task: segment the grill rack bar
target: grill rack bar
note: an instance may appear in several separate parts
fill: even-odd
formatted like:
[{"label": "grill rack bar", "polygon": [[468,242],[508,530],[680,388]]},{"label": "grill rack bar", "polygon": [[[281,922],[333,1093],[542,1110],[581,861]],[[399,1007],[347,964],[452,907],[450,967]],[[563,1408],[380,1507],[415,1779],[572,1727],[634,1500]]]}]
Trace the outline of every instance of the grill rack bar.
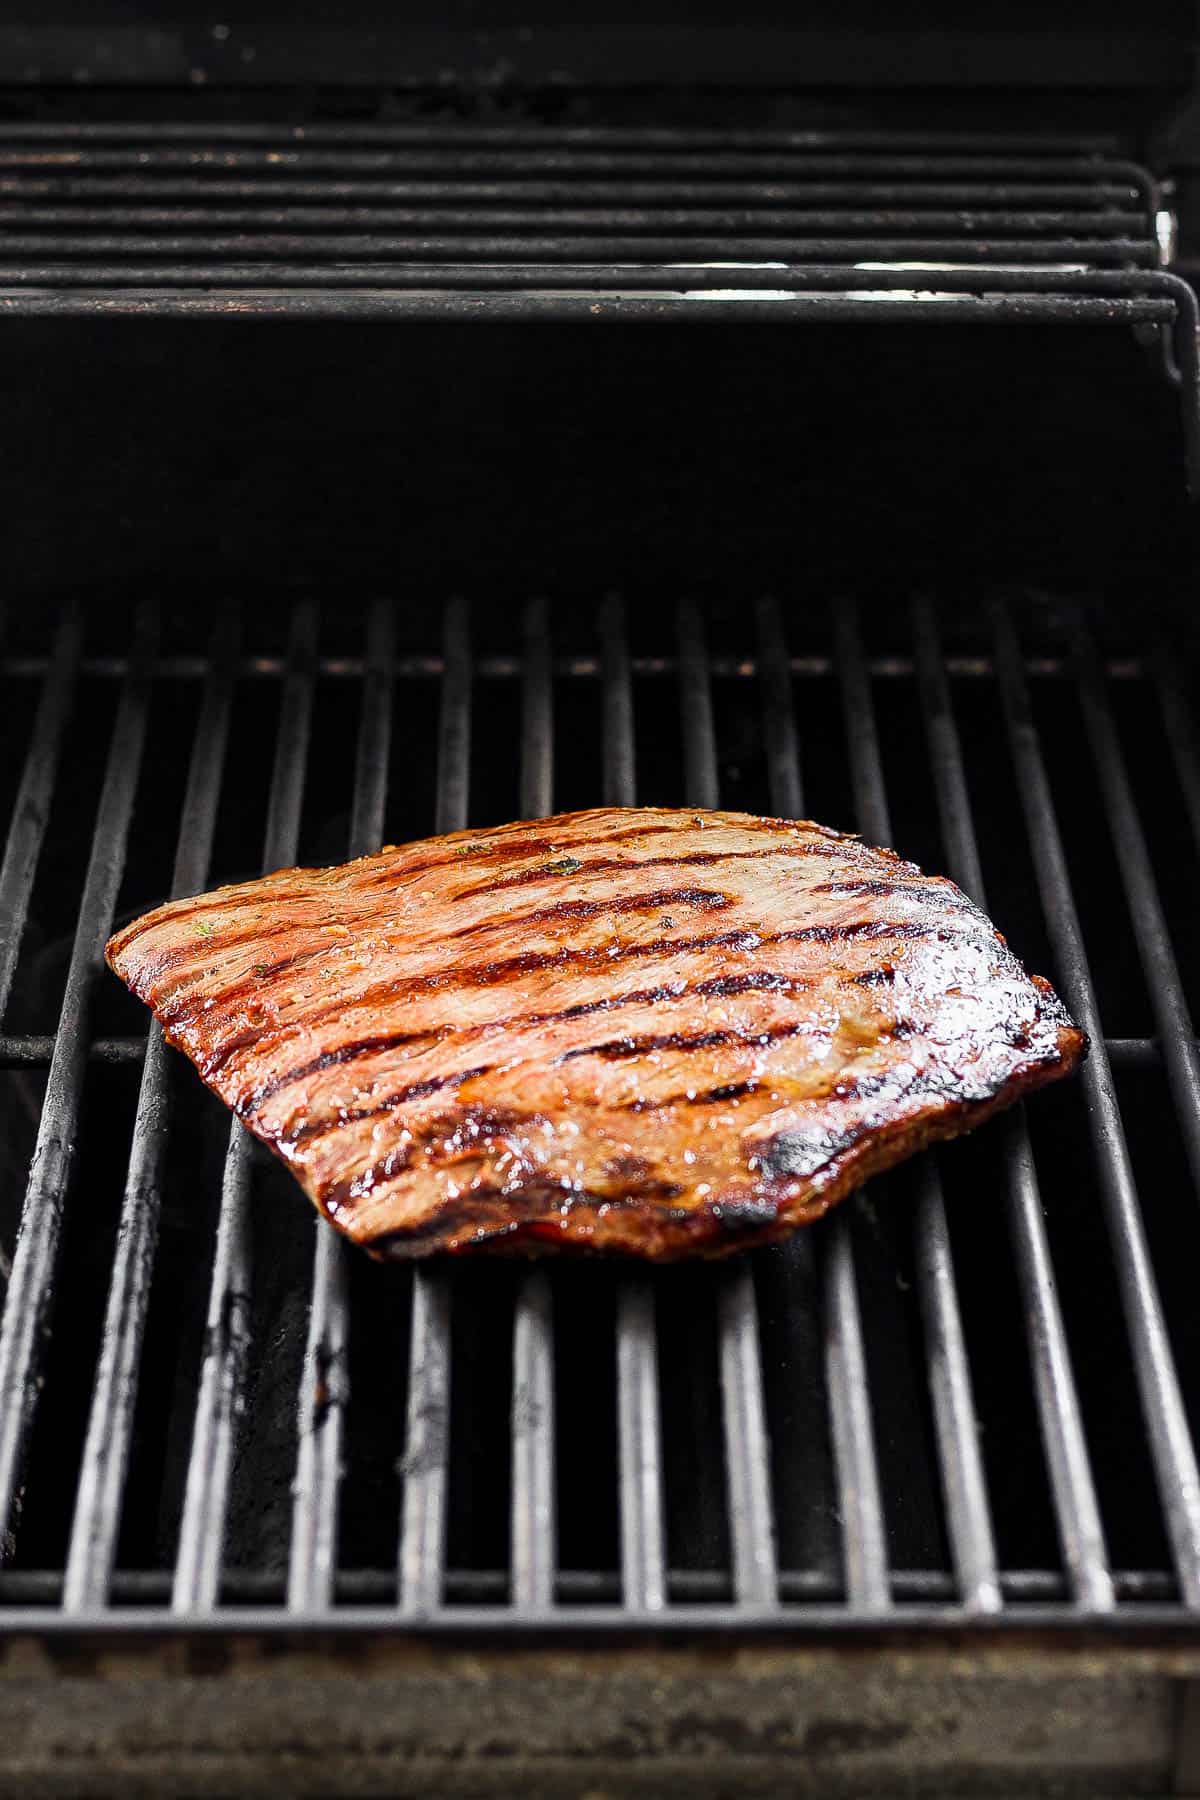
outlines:
[{"label": "grill rack bar", "polygon": [[[1120,239],[1109,246],[1118,268],[1086,268],[1094,258],[1094,241],[1082,237],[1048,245],[1024,237],[995,244],[1001,260],[988,266],[967,239],[843,238],[810,243],[803,258],[784,239],[747,239],[737,242],[596,239],[592,261],[578,261],[580,239],[446,239],[440,260],[433,240],[413,247],[410,262],[375,256],[308,264],[294,257],[222,257],[217,262],[118,256],[86,264],[59,256],[0,262],[0,292],[6,310],[37,316],[93,317],[103,298],[105,314],[223,317],[232,311],[232,296],[252,303],[252,313],[317,313],[318,317],[441,317],[513,320],[523,317],[571,317],[571,293],[594,297],[717,290],[800,292],[797,276],[826,274],[833,265],[851,275],[908,275],[909,285],[950,294],[949,275],[972,275],[984,299],[1001,292],[990,277],[1015,274],[1040,277],[1129,274],[1143,253],[1140,239]],[[1169,309],[1120,297],[1113,323],[1169,319]],[[1106,313],[1079,298],[1075,308],[1043,306],[1039,316],[1050,322],[1071,317],[1102,323]],[[485,315],[451,304],[454,293],[495,295]],[[1055,295],[1056,287],[1032,286],[1029,292]],[[562,301],[554,309],[544,296],[558,293]],[[521,311],[510,303],[514,294],[526,298]],[[866,292],[882,291],[886,283],[873,281]],[[1023,319],[1039,317],[1028,305]],[[761,271],[780,277],[766,282]]]},{"label": "grill rack bar", "polygon": [[[829,137],[822,142],[800,142],[786,134],[680,133],[673,138],[619,126],[591,133],[540,127],[523,134],[471,125],[454,134],[438,127],[385,133],[356,126],[321,141],[313,128],[289,134],[287,126],[242,127],[223,138],[232,148],[213,148],[223,137],[217,121],[186,134],[202,140],[190,147],[165,136],[162,123],[134,128],[135,141],[122,146],[117,127],[107,141],[92,127],[61,126],[43,135],[34,126],[8,122],[0,144],[0,168],[58,173],[206,174],[222,180],[235,171],[274,177],[296,170],[387,177],[398,169],[435,175],[560,174],[569,178],[601,175],[628,176],[635,168],[662,176],[707,173],[735,178],[770,178],[785,169],[825,177],[877,174],[883,177],[1058,180],[1068,177],[1118,185],[1149,196],[1154,185],[1146,168],[1134,162],[1092,154],[1007,154],[995,147],[971,155],[950,147],[937,150],[904,147],[884,136],[877,148]],[[62,141],[43,148],[51,134]]]},{"label": "grill rack bar", "polygon": [[968,265],[1004,264],[1153,266],[1158,250],[1152,240],[1128,234],[1103,239],[1079,227],[1061,238],[1043,239],[1012,229],[1018,218],[1004,220],[1007,230],[983,240],[954,232],[941,215],[930,218],[924,231],[902,224],[885,236],[870,235],[864,221],[854,217],[806,235],[796,223],[780,218],[771,223],[747,220],[744,229],[686,228],[671,221],[649,221],[642,230],[566,228],[553,217],[532,231],[515,214],[512,220],[477,221],[472,228],[435,218],[405,231],[247,231],[154,233],[4,231],[0,247],[16,269],[53,270],[53,284],[65,288],[78,279],[98,281],[95,269],[114,269],[120,282],[124,264],[147,269],[146,275],[123,271],[129,285],[160,285],[159,263],[176,271],[173,281],[184,282],[189,263],[205,287],[236,285],[226,267],[261,265],[265,282],[275,262],[298,269],[287,284],[323,286],[326,264],[339,265],[342,284],[370,269],[374,285],[389,286],[391,270],[410,264],[459,262],[622,263],[660,266],[692,260],[732,264],[751,261],[822,264],[943,262]]},{"label": "grill rack bar", "polygon": [[[763,1392],[757,1303],[750,1264],[742,1257],[719,1271],[717,1287],[720,1380],[722,1397],[729,1524],[735,1597],[739,1605],[760,1609],[776,1605],[778,1594],[768,1441]],[[720,798],[707,645],[699,608],[687,599],[679,607],[678,628],[680,687],[685,764],[685,791],[688,803],[705,808],[718,808]]]},{"label": "grill rack bar", "polygon": [[[193,1616],[213,1610],[217,1602],[234,1440],[243,1405],[249,1338],[251,1279],[249,1216],[253,1140],[236,1119],[231,1125],[224,1172],[207,1323],[172,1597],[173,1612]],[[296,862],[305,772],[311,731],[317,620],[315,605],[303,601],[294,616],[275,753],[262,858],[267,871]]]},{"label": "grill rack bar", "polygon": [[[1116,1601],[1062,1312],[1059,1306],[1038,1181],[1023,1107],[1018,1107],[1003,1124],[1010,1224],[1025,1315],[1042,1438],[1052,1487],[1059,1538],[1076,1602],[1088,1611],[1108,1611]],[[926,599],[914,605],[916,662],[935,793],[950,874],[964,892],[986,911],[986,893],[962,754],[934,611]]]},{"label": "grill rack bar", "polygon": [[1119,171],[1132,180],[1146,174],[1139,164],[1117,160],[1118,139],[1110,135],[1065,138],[1047,134],[809,128],[570,123],[466,123],[453,119],[415,121],[364,117],[352,119],[260,120],[214,118],[113,120],[70,118],[0,120],[0,143],[80,145],[181,144],[307,145],[415,145],[419,147],[487,146],[501,148],[588,147],[659,151],[780,150],[807,157],[869,158],[880,155],[888,168],[898,160],[925,165],[955,158],[971,166],[1013,163],[1039,170]]},{"label": "grill rack bar", "polygon": [[[509,1570],[448,1568],[443,1574],[447,1605],[438,1616],[452,1625],[460,1605],[503,1603],[509,1595]],[[795,1608],[847,1602],[848,1592],[839,1572],[805,1568],[779,1571],[780,1598],[795,1618]],[[999,1579],[1006,1604],[1018,1607],[1074,1600],[1070,1580],[1057,1570],[1042,1568],[1003,1571]],[[622,1577],[614,1571],[559,1569],[554,1587],[557,1606],[625,1603]],[[0,1606],[15,1609],[60,1604],[63,1588],[62,1570],[13,1569],[0,1572]],[[285,1572],[226,1571],[222,1577],[220,1597],[223,1608],[267,1603],[279,1608],[283,1623],[287,1583]],[[1130,1605],[1176,1606],[1179,1594],[1174,1578],[1159,1569],[1116,1569],[1112,1580],[1122,1613]],[[719,1571],[677,1568],[668,1571],[668,1606],[689,1609],[696,1604],[728,1604],[732,1591],[729,1577]],[[890,1573],[897,1606],[956,1603],[957,1578],[941,1570],[896,1568]],[[109,1587],[109,1605],[122,1609],[168,1601],[172,1577],[168,1570],[116,1570]],[[365,1604],[386,1605],[394,1597],[395,1577],[391,1570],[339,1570],[333,1598],[338,1609]],[[984,1615],[969,1615],[977,1623]]]},{"label": "grill rack bar", "polygon": [[[618,1445],[619,1449],[622,1594],[626,1605],[651,1612],[666,1605],[666,1557],[656,1314],[653,1290],[645,1276],[632,1272],[621,1279],[617,1294]],[[606,805],[632,806],[636,800],[634,717],[631,665],[624,608],[618,597],[609,596],[602,607],[600,623],[604,718],[603,800]]]},{"label": "grill rack bar", "polygon": [[[556,1559],[554,1341],[553,1300],[547,1271],[535,1266],[519,1277],[513,1332],[511,1552],[513,1604],[520,1609],[540,1612],[553,1605]],[[543,818],[553,812],[553,717],[552,664],[547,607],[543,599],[533,598],[526,605],[523,624],[525,672],[522,688],[520,800],[523,818]]]},{"label": "grill rack bar", "polygon": [[[288,1587],[288,1607],[301,1613],[325,1609],[331,1604],[337,1559],[338,1501],[341,1481],[345,1411],[349,1398],[348,1344],[350,1327],[346,1244],[328,1224],[319,1220],[315,1228],[313,1278],[308,1332],[297,1405],[299,1436]],[[378,599],[370,615],[348,854],[355,858],[379,849],[383,840],[392,713],[391,661],[394,635],[391,603]]]},{"label": "grill rack bar", "polygon": [[[445,654],[401,653],[394,658],[393,675],[398,682],[442,680],[449,666]],[[165,654],[156,660],[155,675],[178,680],[204,680],[210,665],[204,654]],[[713,678],[763,679],[766,672],[758,655],[736,656],[714,653],[709,658]],[[492,653],[474,658],[473,675],[484,681],[518,680],[523,672],[520,656]],[[15,679],[42,679],[53,670],[52,657],[20,654],[0,658],[0,675]],[[317,658],[316,671],[323,679],[360,680],[366,667],[361,655],[324,655]],[[602,672],[602,658],[585,653],[553,658],[554,677],[576,680],[593,679]],[[1073,680],[1070,660],[1058,655],[1027,655],[1023,660],[1027,677],[1039,680]],[[944,657],[947,674],[960,679],[990,680],[995,677],[991,656],[950,655]],[[258,681],[278,679],[286,660],[274,655],[254,654],[241,657],[236,671],[239,679]],[[122,679],[129,669],[128,657],[118,654],[84,656],[78,674],[105,680]],[[675,680],[679,660],[673,655],[631,655],[630,668],[635,677]],[[874,680],[907,679],[916,667],[909,655],[868,656],[867,669]],[[795,655],[788,658],[790,675],[805,679],[825,679],[833,672],[834,661],[826,655]],[[1141,680],[1147,658],[1123,656],[1106,659],[1105,672],[1109,680]]]},{"label": "grill rack bar", "polygon": [[[967,1609],[992,1614],[1002,1607],[995,1548],[941,1182],[935,1158],[928,1154],[916,1164],[916,1263],[918,1292],[925,1332],[935,1428],[952,1553]],[[872,695],[862,650],[855,602],[845,600],[837,610],[836,629],[843,680],[844,709],[856,810],[863,832],[872,843],[891,844],[892,832]]]},{"label": "grill rack bar", "polygon": [[[891,1601],[886,1534],[849,1214],[839,1209],[827,1222],[821,1298],[825,1340],[825,1372],[837,1481],[837,1512],[840,1519],[845,1578],[850,1606],[878,1613],[887,1610]],[[781,817],[801,818],[805,809],[786,643],[778,603],[769,598],[759,606],[759,640],[771,804]],[[802,1234],[790,1249],[791,1301],[798,1306],[816,1306],[816,1282],[809,1234]]]},{"label": "grill rack bar", "polygon": [[[171,1056],[160,1026],[153,1023],[147,1037],[112,1274],[68,1552],[63,1597],[64,1611],[76,1614],[104,1604],[116,1552],[162,1202],[163,1167],[169,1127]],[[210,660],[210,670],[195,731],[172,878],[171,897],[193,894],[204,888],[211,855],[229,729],[238,638],[237,621],[231,612],[217,625]]]},{"label": "grill rack bar", "polygon": [[1057,817],[1011,619],[1002,602],[994,603],[993,618],[999,686],[1044,915],[1068,1004],[1092,1042],[1081,1072],[1100,1179],[1100,1191],[1114,1251],[1114,1260],[1156,1475],[1181,1590],[1188,1607],[1200,1608],[1200,1479],[1161,1302],[1146,1239],[1134,1174],[1103,1038],[1096,998]]},{"label": "grill rack bar", "polygon": [[[435,1610],[442,1602],[450,1442],[451,1324],[452,1288],[446,1272],[417,1263],[413,1271],[409,1377],[399,1557],[399,1605],[406,1616],[422,1616]],[[471,728],[471,653],[468,609],[458,596],[447,607],[444,625],[444,667],[438,735],[435,828],[440,834],[464,829],[468,822]]]},{"label": "grill rack bar", "polygon": [[26,1433],[37,1401],[39,1363],[54,1284],[64,1208],[73,1170],[86,1057],[88,1003],[114,917],[145,739],[159,614],[149,602],[139,609],[130,665],[114,725],[56,1035],[0,1327],[0,1559],[9,1547]]},{"label": "grill rack bar", "polygon": [[1005,182],[978,177],[938,182],[806,178],[798,174],[737,187],[727,179],[663,179],[636,173],[616,179],[538,179],[519,174],[488,178],[315,179],[292,175],[252,178],[26,175],[0,175],[0,214],[27,223],[45,217],[80,224],[98,218],[131,223],[216,217],[216,211],[193,203],[207,200],[251,223],[283,217],[319,222],[450,204],[473,207],[535,205],[629,209],[633,202],[676,209],[719,208],[722,202],[806,212],[826,209],[941,211],[960,209],[1027,212],[1040,221],[1075,212],[1089,225],[1118,216],[1137,228],[1146,226],[1145,200],[1130,183]]}]

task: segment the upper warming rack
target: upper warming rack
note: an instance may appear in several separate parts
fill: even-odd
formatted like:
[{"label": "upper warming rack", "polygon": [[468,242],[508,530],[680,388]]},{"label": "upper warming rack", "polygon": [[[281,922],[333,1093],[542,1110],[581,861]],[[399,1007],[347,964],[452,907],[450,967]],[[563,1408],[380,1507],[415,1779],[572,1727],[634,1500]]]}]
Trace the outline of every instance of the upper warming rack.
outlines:
[{"label": "upper warming rack", "polygon": [[0,124],[0,281],[197,285],[230,281],[271,286],[418,284],[456,269],[692,265],[977,265],[1080,269],[1153,268],[1160,262],[1153,183],[1142,168],[1089,152],[998,150],[971,142],[841,137],[815,132],[325,124],[289,126]]}]

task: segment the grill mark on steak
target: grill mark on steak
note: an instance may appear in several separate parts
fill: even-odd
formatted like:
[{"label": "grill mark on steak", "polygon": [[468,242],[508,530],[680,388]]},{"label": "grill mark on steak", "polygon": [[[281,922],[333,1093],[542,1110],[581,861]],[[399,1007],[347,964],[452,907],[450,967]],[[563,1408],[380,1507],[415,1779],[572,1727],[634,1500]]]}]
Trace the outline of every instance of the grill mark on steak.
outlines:
[{"label": "grill mark on steak", "polygon": [[[603,968],[633,959],[690,955],[713,949],[753,950],[790,942],[809,942],[827,945],[859,939],[920,939],[963,940],[963,934],[919,921],[866,921],[816,926],[766,934],[743,928],[710,936],[687,939],[660,938],[616,947],[560,947],[552,951],[527,952],[461,968],[450,965],[417,977],[396,978],[366,989],[348,1003],[359,1010],[429,992],[446,993],[499,984],[522,975],[554,970]],[[210,1080],[222,1072],[234,1056],[280,1029],[274,1021],[239,1031],[203,1061],[203,1072]],[[347,1011],[347,1002],[335,1000],[288,1020],[288,1028],[313,1029],[334,1013]],[[163,1009],[160,1016],[169,1032],[178,1036],[190,1020]]]},{"label": "grill mark on steak", "polygon": [[[417,875],[458,866],[469,859],[473,867],[523,853],[553,855],[562,844],[546,837],[512,837],[514,827],[494,827],[472,844],[469,851],[457,839],[439,854],[408,859],[403,867],[406,881]],[[228,909],[235,889],[223,888],[210,893],[169,902],[173,917],[181,921]],[[333,869],[294,868],[276,871],[262,879],[258,885],[310,878],[306,898],[315,899],[348,865]],[[680,825],[647,822],[590,837],[589,843],[617,843],[679,831]],[[356,859],[363,869],[362,884],[368,886],[395,882],[396,874],[391,855],[386,851]],[[144,920],[138,918],[112,936],[105,950],[110,960],[117,958],[142,926]],[[600,866],[628,869],[646,865],[618,859]],[[387,866],[375,875],[366,874],[366,864],[385,860]],[[685,859],[663,858],[663,864]],[[294,923],[279,930],[295,929]],[[771,821],[756,821],[766,827]],[[721,860],[713,857],[694,860]],[[260,934],[269,935],[270,927]]]},{"label": "grill mark on steak", "polygon": [[677,1107],[711,1105],[750,1096],[760,1091],[764,1085],[761,1079],[752,1078],[737,1082],[729,1082],[701,1091],[687,1090],[656,1099],[637,1099],[623,1103],[623,1110],[639,1113],[668,1110]]},{"label": "grill mark on steak", "polygon": [[[598,873],[620,872],[627,875],[653,868],[696,866],[709,866],[725,862],[742,862],[780,856],[833,858],[845,853],[835,842],[768,844],[747,852],[734,850],[680,853],[672,855],[637,858],[588,858],[575,873],[588,876]],[[526,869],[500,880],[460,890],[452,898],[456,901],[502,892],[541,881],[559,878],[542,866]]]},{"label": "grill mark on steak", "polygon": [[335,1108],[328,1116],[285,1131],[281,1139],[294,1146],[314,1140],[342,1126],[385,1115],[397,1106],[444,1091],[454,1091],[471,1081],[490,1072],[493,1065],[486,1064],[442,1076],[432,1076],[398,1089],[379,1102],[360,1108]]},{"label": "grill mark on steak", "polygon": [[[520,915],[502,914],[479,920],[444,935],[440,941],[452,941],[502,927],[515,935],[535,925],[604,916],[629,914],[675,906],[715,911],[730,904],[729,896],[709,888],[674,888],[647,895],[619,895],[600,901],[562,900]],[[268,964],[257,964],[238,982],[231,982],[225,991],[231,1000],[249,994],[277,976],[288,975],[337,951],[351,930],[342,920],[314,923],[309,930],[337,929],[338,937]],[[265,926],[252,922],[243,928],[222,934],[222,948],[230,948],[296,932],[294,922]],[[166,952],[159,965],[160,974],[196,952],[193,946],[185,942],[174,955]],[[172,1005],[173,994],[159,998],[160,1017],[174,1023],[179,1009]],[[186,1001],[190,988],[180,998]]]},{"label": "grill mark on steak", "polygon": [[[470,867],[481,866],[521,855],[555,856],[563,854],[562,837],[512,835],[514,827],[497,827],[482,831],[475,837],[470,832],[456,834],[442,853],[413,858],[404,864],[405,879],[465,864]],[[680,830],[679,824],[657,824],[646,822],[589,837],[589,843],[621,843]],[[390,868],[366,877],[366,886],[395,880],[394,870]],[[574,815],[565,815],[561,823],[566,824]],[[379,860],[374,856],[363,861]],[[627,861],[620,866],[631,867]]]},{"label": "grill mark on steak", "polygon": [[518,1138],[547,1125],[544,1113],[478,1102],[455,1107],[438,1116],[356,1174],[329,1186],[321,1196],[321,1204],[334,1216],[372,1194],[379,1187],[420,1162],[430,1168],[443,1167],[506,1138]]},{"label": "grill mark on steak", "polygon": [[667,1033],[613,1039],[602,1043],[578,1047],[562,1053],[554,1059],[554,1066],[589,1057],[612,1061],[663,1052],[692,1052],[734,1044],[750,1047],[762,1047],[813,1030],[813,1022],[806,1018],[771,1027],[720,1028],[697,1034]]},{"label": "grill mark on steak", "polygon": [[617,895],[594,901],[579,899],[558,901],[524,914],[500,914],[478,921],[449,933],[443,941],[454,940],[501,927],[514,934],[532,925],[653,911],[675,906],[690,906],[702,910],[718,910],[731,904],[729,896],[716,890],[694,887],[659,890],[650,894]]},{"label": "grill mark on steak", "polygon": [[[420,976],[394,978],[366,989],[349,1003],[359,1010],[432,992],[447,993],[500,984],[512,978],[552,969],[561,970],[606,967],[628,959],[683,954],[722,948],[750,950],[781,939],[781,934],[765,939],[747,928],[693,939],[660,938],[614,948],[589,946],[579,949],[566,946],[549,951],[528,952],[463,967],[448,965]],[[252,1047],[279,1028],[274,1021],[236,1033],[204,1062],[204,1074],[210,1079],[221,1073],[235,1054]],[[347,1001],[334,1000],[290,1020],[289,1027],[312,1029],[333,1014],[347,1011]],[[185,1028],[190,1019],[162,1010],[166,1029],[176,1033]]]},{"label": "grill mark on steak", "polygon": [[[614,1040],[598,1045],[580,1047],[556,1057],[555,1065],[591,1055],[611,1062],[654,1050],[688,1054],[724,1044],[738,1044],[747,1048],[762,1048],[812,1030],[812,1021],[805,1019],[760,1029],[716,1031],[690,1035],[678,1033]],[[429,1078],[409,1084],[359,1108],[336,1107],[323,1119],[313,1120],[283,1134],[286,1141],[293,1144],[308,1142],[346,1124],[382,1117],[397,1106],[448,1089],[456,1089],[491,1072],[496,1065],[484,1064],[443,1076]],[[655,1100],[608,1103],[616,1110],[642,1111],[663,1109],[682,1104],[702,1105],[754,1092],[762,1083],[750,1080],[697,1092],[685,1092]],[[896,1022],[888,1026],[890,1036],[907,1035],[918,1028],[905,1022]]]},{"label": "grill mark on steak", "polygon": [[922,889],[914,881],[894,880],[863,879],[859,880],[836,880],[814,885],[809,892],[815,894],[833,896],[883,898],[901,895],[922,896]]},{"label": "grill mark on steak", "polygon": [[237,1110],[243,1116],[258,1109],[285,1088],[324,1070],[394,1048],[399,1049],[422,1041],[430,1046],[451,1039],[459,1043],[509,1030],[519,1030],[556,1025],[634,1005],[654,1005],[685,998],[729,998],[756,991],[785,993],[798,992],[813,986],[813,977],[791,977],[775,971],[753,971],[733,976],[712,977],[693,984],[681,979],[653,988],[645,988],[548,1011],[512,1014],[471,1026],[448,1025],[426,1032],[395,1032],[358,1039],[316,1057],[273,1078],[241,1102]]}]

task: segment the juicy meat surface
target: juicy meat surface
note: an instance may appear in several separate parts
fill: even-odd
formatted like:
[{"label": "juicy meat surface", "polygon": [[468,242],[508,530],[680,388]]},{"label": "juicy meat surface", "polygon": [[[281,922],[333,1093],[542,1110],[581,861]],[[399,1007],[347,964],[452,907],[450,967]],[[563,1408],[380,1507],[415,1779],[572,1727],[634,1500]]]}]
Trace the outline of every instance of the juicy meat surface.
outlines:
[{"label": "juicy meat surface", "polygon": [[1027,974],[985,916],[948,880],[818,825],[729,813],[641,808],[593,810],[417,842],[327,870],[294,869],[163,906],[113,936],[107,959],[246,1126],[284,1159],[326,1218],[372,1253],[397,1257],[491,1247],[618,1250],[650,1258],[722,1253],[781,1236],[929,1141],[959,1133],[1078,1063],[1086,1043],[1045,980]]}]

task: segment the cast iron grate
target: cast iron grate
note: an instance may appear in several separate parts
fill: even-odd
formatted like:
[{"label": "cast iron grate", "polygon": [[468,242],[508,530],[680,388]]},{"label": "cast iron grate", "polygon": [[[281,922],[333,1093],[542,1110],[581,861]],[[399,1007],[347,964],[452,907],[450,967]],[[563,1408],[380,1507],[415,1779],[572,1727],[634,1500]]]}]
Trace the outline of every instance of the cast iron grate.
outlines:
[{"label": "cast iron grate", "polygon": [[[481,1628],[1180,1620],[1200,1605],[1200,1495],[1194,1452],[1200,1345],[1188,1277],[1200,1235],[1200,1081],[1189,1001],[1200,973],[1188,923],[1200,849],[1200,770],[1182,667],[1147,644],[1114,655],[1087,611],[1000,601],[969,619],[918,599],[897,650],[895,607],[761,602],[753,631],[736,610],[682,604],[672,628],[611,598],[595,613],[529,602],[519,636],[496,644],[497,614],[450,602],[421,653],[395,651],[396,601],[381,599],[361,625],[297,604],[284,645],[224,612],[202,654],[142,609],[131,645],[91,649],[78,617],[65,615],[49,650],[6,659],[6,686],[28,750],[9,778],[10,826],[1,880],[6,1252],[20,1217],[0,1332],[0,1623],[262,1620]],[[790,1245],[722,1268],[378,1267],[347,1251],[172,1055],[97,961],[113,918],[208,881],[515,813],[638,799],[813,814],[899,846],[986,897],[1022,953],[1056,978],[1095,1041],[1084,1075],[968,1140],[897,1172]]]},{"label": "cast iron grate", "polygon": [[737,264],[1002,265],[1087,268],[1156,267],[1160,259],[1154,182],[1139,166],[1084,150],[1006,151],[985,139],[857,138],[828,133],[316,123],[288,126],[0,122],[0,282],[53,285],[390,285],[401,279],[432,284],[457,266]]}]

